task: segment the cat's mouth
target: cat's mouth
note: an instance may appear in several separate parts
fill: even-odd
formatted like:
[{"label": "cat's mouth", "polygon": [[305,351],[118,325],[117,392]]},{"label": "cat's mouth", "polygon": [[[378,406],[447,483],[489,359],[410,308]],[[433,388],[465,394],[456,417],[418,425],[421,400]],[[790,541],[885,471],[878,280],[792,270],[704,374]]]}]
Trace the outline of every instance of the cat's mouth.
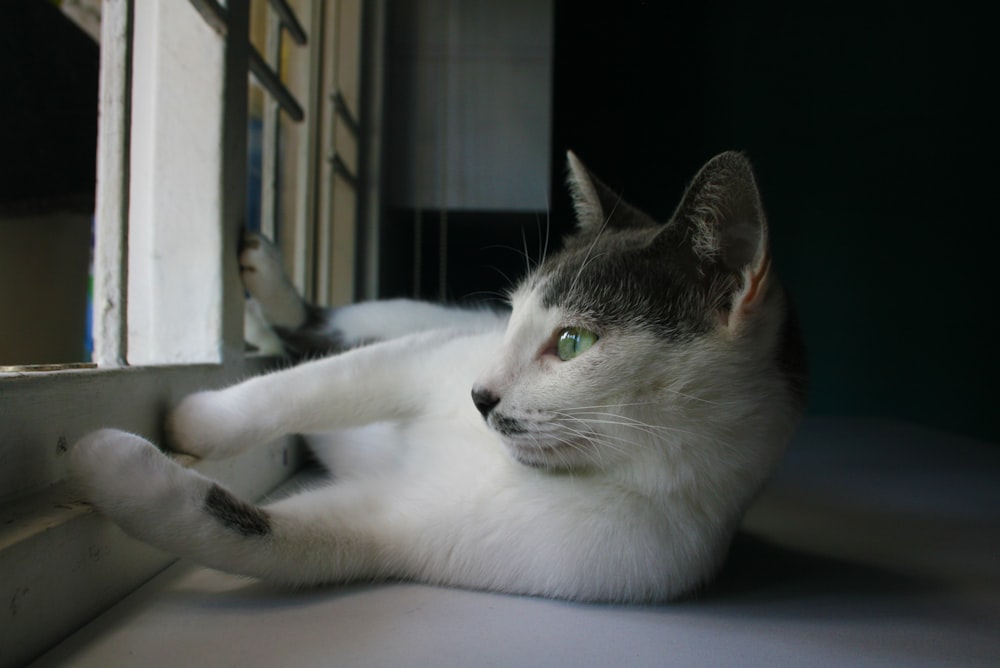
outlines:
[{"label": "cat's mouth", "polygon": [[520,463],[533,468],[552,470],[566,470],[575,469],[591,463],[589,441],[581,436],[561,433],[514,418],[498,414],[490,416],[488,423],[500,436],[511,457]]},{"label": "cat's mouth", "polygon": [[488,422],[493,429],[503,436],[508,437],[518,437],[530,433],[523,422],[515,418],[508,417],[501,414],[493,414],[489,417]]}]

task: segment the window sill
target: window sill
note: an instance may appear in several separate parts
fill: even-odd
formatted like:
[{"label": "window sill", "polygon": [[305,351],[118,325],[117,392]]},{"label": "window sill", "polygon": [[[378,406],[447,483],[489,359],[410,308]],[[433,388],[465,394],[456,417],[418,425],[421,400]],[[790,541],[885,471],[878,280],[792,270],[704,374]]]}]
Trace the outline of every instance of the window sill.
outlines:
[{"label": "window sill", "polygon": [[[174,562],[173,557],[130,538],[88,506],[78,500],[70,483],[61,483],[0,508],[0,599],[6,602],[0,627],[0,645],[4,650],[0,665],[21,665],[54,644]],[[245,498],[259,498],[292,475],[303,463],[302,449],[295,438],[287,438],[229,460],[210,462],[184,457],[180,461],[215,479]]]}]

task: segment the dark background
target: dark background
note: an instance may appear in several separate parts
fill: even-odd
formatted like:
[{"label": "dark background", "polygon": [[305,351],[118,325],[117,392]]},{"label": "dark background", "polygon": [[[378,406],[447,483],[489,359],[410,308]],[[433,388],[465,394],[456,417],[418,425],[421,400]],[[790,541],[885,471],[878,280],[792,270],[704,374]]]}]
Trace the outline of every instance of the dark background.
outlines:
[{"label": "dark background", "polygon": [[[996,343],[997,176],[997,56],[995,11],[929,3],[873,3],[854,10],[840,5],[734,3],[590,2],[556,0],[555,27],[552,206],[548,217],[554,239],[572,226],[564,185],[565,150],[571,147],[596,174],[631,202],[666,220],[696,169],[716,152],[742,149],[754,163],[769,217],[776,266],[797,305],[807,340],[812,378],[810,413],[894,417],[1000,442],[994,388],[1000,375]],[[522,232],[533,255],[547,215],[448,214],[449,298],[495,293],[523,269]],[[433,267],[438,253],[436,221],[424,226],[425,267]],[[423,294],[436,295],[434,277],[428,274]]]},{"label": "dark background", "polygon": [[670,215],[685,182],[704,159],[726,148],[744,150],[755,164],[771,226],[776,265],[798,307],[806,335],[813,383],[810,410],[815,413],[893,416],[999,441],[995,388],[1000,374],[996,342],[998,224],[997,111],[998,64],[995,11],[938,3],[870,3],[854,11],[840,5],[797,3],[765,9],[757,3],[701,2],[678,8],[659,2],[616,2],[613,11],[596,3],[557,2],[554,150],[573,147],[605,180],[661,219]]},{"label": "dark background", "polygon": [[[632,202],[664,220],[670,215],[687,181],[704,161],[721,150],[742,149],[755,164],[770,222],[776,265],[797,305],[807,338],[812,376],[811,413],[895,417],[1000,442],[1000,420],[993,405],[1000,364],[996,350],[998,219],[996,10],[930,3],[880,3],[859,8],[703,1],[695,3],[556,1],[551,211],[517,215],[448,212],[446,297],[495,297],[525,270],[522,248],[536,258],[548,227],[553,243],[573,225],[563,183],[565,150],[572,147],[596,174]],[[73,28],[53,26],[49,2],[0,2],[2,99],[0,209],[92,206],[95,144],[97,48]],[[384,294],[412,294],[412,214],[388,217]],[[420,294],[438,296],[439,215],[424,213]],[[43,19],[55,33],[46,45],[18,27]],[[404,249],[400,260],[390,246]]]},{"label": "dark background", "polygon": [[35,213],[57,210],[92,211],[94,199],[99,58],[99,46],[63,16],[57,7],[44,0],[0,0],[0,212]]}]

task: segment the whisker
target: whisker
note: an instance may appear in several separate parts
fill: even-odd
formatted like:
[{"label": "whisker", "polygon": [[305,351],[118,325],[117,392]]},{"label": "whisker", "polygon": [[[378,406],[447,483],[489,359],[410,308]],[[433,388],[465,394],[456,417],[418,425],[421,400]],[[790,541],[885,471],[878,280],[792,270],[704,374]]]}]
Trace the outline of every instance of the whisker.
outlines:
[{"label": "whisker", "polygon": [[509,299],[505,293],[494,291],[476,291],[466,295],[466,298],[485,303],[497,303],[505,306],[509,304]]},{"label": "whisker", "polygon": [[622,403],[582,406],[565,408],[562,410],[602,409],[600,408],[615,408],[626,407],[641,406],[654,405],[660,403],[653,401],[645,401],[643,402]]},{"label": "whisker", "polygon": [[525,260],[526,268],[526,274],[530,274],[532,272],[532,268],[531,257],[528,249],[525,230],[522,224],[520,231],[522,239],[523,251],[523,255]]},{"label": "whisker", "polygon": [[[570,416],[566,416],[583,423],[619,427],[629,429],[655,437],[660,438],[665,434],[656,430],[661,429],[668,434],[677,433],[689,433],[682,430],[671,430],[667,428],[658,428],[654,426],[640,423],[636,424],[611,420],[585,420]],[[622,436],[618,436],[611,434],[601,434],[608,438],[615,438],[630,443],[634,443],[634,441],[629,440]]]},{"label": "whisker", "polygon": [[580,277],[587,264],[590,257],[598,241],[603,234],[617,208],[621,201],[620,195],[612,210],[606,217],[597,233],[589,246],[587,251],[581,263],[581,265],[570,287],[569,292],[573,292]]},{"label": "whisker", "polygon": [[[554,415],[561,416],[581,422],[592,422],[598,424],[612,425],[635,429],[653,436],[661,436],[662,432],[695,435],[694,432],[664,425],[653,425],[631,417],[613,413],[594,411],[580,411],[573,413],[553,411]],[[580,416],[595,416],[603,419],[585,420]],[[615,420],[604,419],[609,417]]]},{"label": "whisker", "polygon": [[[661,389],[678,396],[715,406],[721,406],[726,404],[719,402],[706,399],[673,388],[665,387]],[[646,401],[644,402],[622,403],[591,406],[584,406],[578,408],[609,408],[654,405],[661,405],[663,401]]]},{"label": "whisker", "polygon": [[[604,446],[619,453],[624,453],[628,451],[607,439],[612,438],[622,441],[627,444],[634,444],[634,442],[623,438],[605,434],[600,434],[588,429],[586,432],[573,428],[563,423],[559,425],[561,429],[584,439]],[[581,421],[586,425],[586,422]]]}]

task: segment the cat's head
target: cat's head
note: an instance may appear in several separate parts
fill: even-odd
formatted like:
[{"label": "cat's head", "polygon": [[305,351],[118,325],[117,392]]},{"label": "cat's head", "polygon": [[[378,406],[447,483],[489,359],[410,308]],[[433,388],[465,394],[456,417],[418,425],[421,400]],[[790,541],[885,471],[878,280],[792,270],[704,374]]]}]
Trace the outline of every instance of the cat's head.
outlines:
[{"label": "cat's head", "polygon": [[[511,318],[501,353],[474,385],[473,399],[490,426],[500,435],[513,457],[524,464],[547,469],[579,470],[610,467],[651,449],[681,449],[706,438],[732,443],[741,428],[758,431],[764,441],[793,419],[801,408],[802,378],[797,332],[787,311],[785,296],[771,268],[767,225],[750,163],[740,153],[726,152],[712,159],[696,175],[671,219],[661,224],[629,205],[590,174],[574,154],[568,154],[570,184],[579,226],[559,253],[548,258],[513,292]],[[760,457],[759,452],[735,456]]]}]

